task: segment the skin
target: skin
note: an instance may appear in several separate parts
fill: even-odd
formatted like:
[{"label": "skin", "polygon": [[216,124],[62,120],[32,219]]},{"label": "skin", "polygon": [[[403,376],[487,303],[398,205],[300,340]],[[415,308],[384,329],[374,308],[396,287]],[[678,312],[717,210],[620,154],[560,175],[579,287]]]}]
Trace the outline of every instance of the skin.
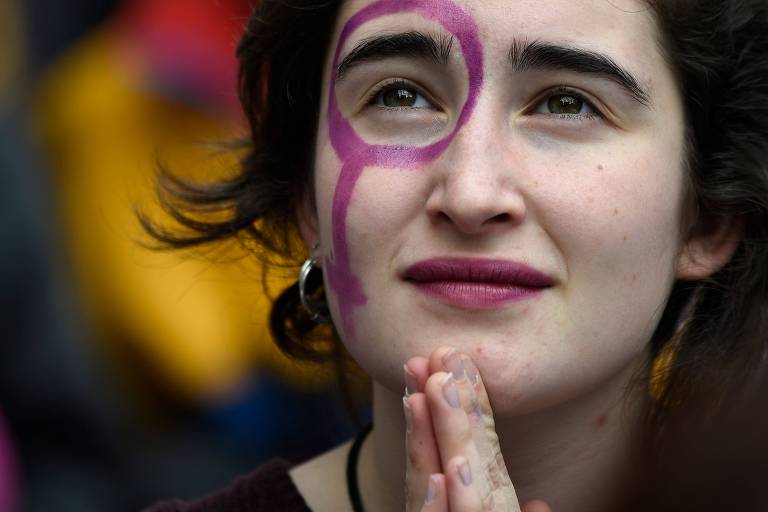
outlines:
[{"label": "skin", "polygon": [[[630,479],[644,390],[627,387],[647,356],[647,346],[675,279],[699,279],[722,267],[735,249],[734,225],[717,225],[695,238],[683,239],[683,113],[674,78],[659,51],[655,21],[640,1],[570,0],[519,1],[512,10],[507,0],[458,1],[388,2],[403,7],[344,27],[376,2],[357,0],[343,4],[326,67],[316,154],[315,185],[317,210],[299,216],[308,246],[319,240],[331,312],[347,348],[374,381],[374,431],[361,451],[359,483],[367,510],[519,510],[519,502],[529,510],[600,511]],[[480,257],[521,261],[551,276],[556,284],[535,297],[486,310],[450,306],[419,292],[401,276],[407,265],[436,256]],[[411,30],[449,36],[459,31],[476,34],[482,54],[482,76],[473,78],[479,57],[465,58],[473,44],[454,44],[446,66],[405,57],[371,61],[350,69],[342,80],[334,80],[334,65],[359,42],[374,35]],[[645,106],[611,80],[569,71],[513,71],[507,57],[512,42],[533,40],[601,51],[633,74],[650,96]],[[336,452],[291,472],[301,492],[316,511],[348,509],[343,481],[320,475],[343,475],[343,457]],[[427,100],[425,109],[385,109],[369,94],[391,77],[409,80]],[[546,100],[562,85],[593,104],[573,117],[551,115]],[[463,25],[450,31],[434,13],[449,4],[459,8]],[[452,385],[460,397],[460,407],[451,407],[444,397]],[[473,479],[465,486],[457,469],[466,461]],[[424,505],[432,481],[434,498]],[[401,392],[407,383],[410,393],[404,403]]]},{"label": "skin", "polygon": [[457,133],[471,116],[482,84],[483,68],[482,47],[478,39],[477,28],[468,14],[451,2],[426,2],[422,0],[377,1],[356,12],[345,24],[339,37],[331,69],[338,69],[339,59],[343,46],[358,27],[383,16],[407,12],[439,22],[443,28],[457,38],[472,65],[468,69],[469,92],[451,132],[445,137],[424,147],[380,144],[371,144],[362,139],[348,119],[341,113],[336,95],[336,76],[331,74],[328,98],[328,132],[333,148],[343,163],[334,193],[332,214],[333,234],[333,253],[325,258],[325,269],[328,282],[335,293],[340,329],[346,339],[351,340],[355,339],[354,309],[367,303],[359,278],[352,273],[346,229],[347,215],[355,186],[365,167],[374,165],[403,170],[421,169],[441,155],[450,144]]}]

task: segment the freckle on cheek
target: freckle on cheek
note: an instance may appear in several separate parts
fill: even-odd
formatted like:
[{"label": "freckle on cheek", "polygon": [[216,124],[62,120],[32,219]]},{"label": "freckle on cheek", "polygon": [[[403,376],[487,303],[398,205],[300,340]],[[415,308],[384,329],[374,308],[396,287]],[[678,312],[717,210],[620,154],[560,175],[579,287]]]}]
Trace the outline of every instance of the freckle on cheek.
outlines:
[{"label": "freckle on cheek", "polygon": [[628,240],[628,236],[626,235],[623,236],[623,241],[627,241]]},{"label": "freckle on cheek", "polygon": [[614,208],[613,211],[612,215],[614,216],[618,216],[619,214],[619,210],[618,208]]},{"label": "freckle on cheek", "polygon": [[598,164],[597,169],[599,171],[600,171],[604,170],[604,166],[602,164]]},{"label": "freckle on cheek", "polygon": [[599,431],[600,430],[604,427],[607,422],[607,415],[601,415],[596,419],[595,424],[595,431]]}]

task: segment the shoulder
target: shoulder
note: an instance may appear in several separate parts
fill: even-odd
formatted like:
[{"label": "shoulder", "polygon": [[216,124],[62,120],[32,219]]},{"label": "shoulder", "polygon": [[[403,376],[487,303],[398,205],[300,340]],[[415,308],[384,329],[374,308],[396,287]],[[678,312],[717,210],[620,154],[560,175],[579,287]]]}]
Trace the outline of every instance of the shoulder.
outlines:
[{"label": "shoulder", "polygon": [[214,512],[218,511],[237,512],[270,512],[274,511],[303,512],[310,510],[289,474],[291,468],[290,464],[282,460],[273,460],[261,466],[254,471],[235,480],[227,487],[210,495],[191,501],[174,500],[161,502],[148,508],[143,512]]}]

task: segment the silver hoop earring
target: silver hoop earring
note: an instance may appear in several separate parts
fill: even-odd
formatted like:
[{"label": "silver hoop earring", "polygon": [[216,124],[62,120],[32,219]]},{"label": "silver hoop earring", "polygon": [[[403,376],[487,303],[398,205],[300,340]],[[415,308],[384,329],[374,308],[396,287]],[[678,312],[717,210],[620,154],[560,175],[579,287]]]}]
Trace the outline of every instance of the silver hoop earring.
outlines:
[{"label": "silver hoop earring", "polygon": [[312,271],[315,270],[322,272],[320,268],[316,266],[314,259],[310,257],[303,264],[300,271],[298,284],[299,290],[300,301],[305,310],[308,312],[312,320],[318,323],[325,324],[330,323],[330,317],[327,304],[322,302],[315,301],[310,298],[310,292],[308,289],[309,282],[318,278],[311,278]]}]

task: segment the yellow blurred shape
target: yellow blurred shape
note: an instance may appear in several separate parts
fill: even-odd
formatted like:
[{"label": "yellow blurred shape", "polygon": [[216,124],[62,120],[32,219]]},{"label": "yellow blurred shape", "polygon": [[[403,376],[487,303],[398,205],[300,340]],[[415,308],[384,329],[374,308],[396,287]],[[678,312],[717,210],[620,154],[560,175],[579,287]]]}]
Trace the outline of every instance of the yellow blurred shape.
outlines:
[{"label": "yellow blurred shape", "polygon": [[10,95],[14,82],[18,80],[23,52],[21,28],[23,22],[16,2],[12,0],[3,0],[0,4],[0,100]]},{"label": "yellow blurred shape", "polygon": [[[39,122],[54,166],[58,209],[86,306],[108,350],[119,359],[126,353],[143,363],[173,391],[193,400],[214,400],[239,389],[257,365],[268,365],[296,384],[311,385],[327,382],[330,376],[316,368],[298,368],[277,351],[266,328],[270,303],[262,290],[260,265],[235,244],[215,254],[227,258],[223,263],[181,252],[157,253],[141,248],[137,241],[146,240],[132,211],[136,204],[146,207],[155,203],[153,179],[159,160],[181,176],[210,179],[232,170],[238,163],[232,154],[221,153],[211,158],[210,149],[197,142],[233,139],[234,130],[200,112],[163,99],[143,88],[137,79],[140,64],[118,38],[106,31],[90,36],[56,66],[44,82],[40,97]],[[270,290],[278,291],[296,278],[292,275],[277,277]]]}]

